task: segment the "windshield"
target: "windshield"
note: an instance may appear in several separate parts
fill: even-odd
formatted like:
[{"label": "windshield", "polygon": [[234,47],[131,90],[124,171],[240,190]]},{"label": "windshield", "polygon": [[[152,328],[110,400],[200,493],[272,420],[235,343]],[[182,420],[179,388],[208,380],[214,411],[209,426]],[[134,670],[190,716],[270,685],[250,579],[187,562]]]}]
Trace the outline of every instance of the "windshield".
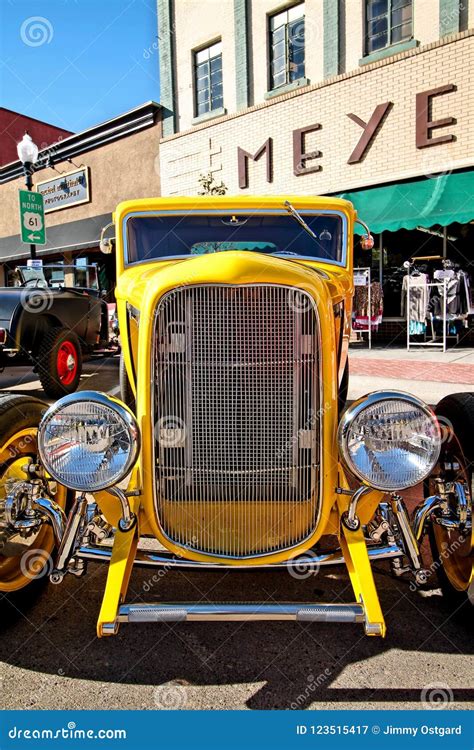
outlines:
[{"label": "windshield", "polygon": [[158,215],[130,217],[127,222],[127,262],[133,263],[152,259],[200,255],[210,253],[238,250],[293,257],[315,258],[341,263],[343,251],[343,224],[341,215],[301,212],[304,220],[314,234],[315,238],[299,224],[295,217],[288,214],[269,215],[257,214],[204,215],[191,212],[186,215]]},{"label": "windshield", "polygon": [[92,265],[86,266],[70,266],[62,265],[46,265],[38,267],[20,266],[16,268],[16,273],[15,286],[24,286],[56,288],[66,287],[71,288],[84,288],[98,290],[99,286],[97,272],[97,267]]}]

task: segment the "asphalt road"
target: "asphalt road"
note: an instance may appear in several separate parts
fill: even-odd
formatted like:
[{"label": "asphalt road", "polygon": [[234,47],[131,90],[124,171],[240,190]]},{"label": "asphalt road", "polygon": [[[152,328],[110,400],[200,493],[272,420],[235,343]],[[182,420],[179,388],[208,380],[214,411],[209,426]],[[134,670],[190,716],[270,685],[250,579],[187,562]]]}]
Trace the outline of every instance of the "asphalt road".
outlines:
[{"label": "asphalt road", "polygon": [[[412,591],[407,581],[392,578],[386,564],[378,564],[375,575],[388,628],[386,639],[364,637],[362,626],[279,623],[198,623],[167,625],[123,625],[117,637],[98,640],[94,631],[103,591],[106,568],[93,564],[84,578],[67,577],[60,586],[48,585],[27,609],[10,610],[0,625],[0,700],[3,708],[195,709],[382,708],[418,708],[442,705],[454,709],[474,707],[472,609],[456,610],[445,602],[435,584],[427,592]],[[350,601],[352,597],[346,573],[342,568],[325,568],[319,573],[296,578],[287,571],[252,571],[168,572],[152,581],[150,571],[134,570],[129,591],[128,601],[213,601],[251,600]],[[117,392],[118,358],[104,359],[97,358],[87,363],[81,387]],[[0,374],[0,388],[43,396],[38,384],[25,367]]]},{"label": "asphalt road", "polygon": [[[83,366],[83,372],[78,390],[98,390],[111,393],[115,395],[119,393],[118,381],[119,355],[104,357],[100,355],[95,355],[85,362]],[[14,393],[32,395],[46,401],[52,402],[52,399],[48,399],[43,392],[40,382],[29,366],[19,366],[7,368],[0,372],[0,391],[6,391]]]}]

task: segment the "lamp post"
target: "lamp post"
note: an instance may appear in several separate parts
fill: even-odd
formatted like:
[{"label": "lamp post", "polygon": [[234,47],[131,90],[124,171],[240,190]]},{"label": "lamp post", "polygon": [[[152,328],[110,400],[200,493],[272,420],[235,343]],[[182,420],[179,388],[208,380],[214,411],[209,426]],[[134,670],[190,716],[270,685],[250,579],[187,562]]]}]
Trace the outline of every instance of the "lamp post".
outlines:
[{"label": "lamp post", "polygon": [[[18,156],[23,165],[23,169],[25,177],[25,183],[27,190],[31,191],[33,187],[33,181],[32,176],[34,169],[34,165],[38,158],[38,146],[33,141],[31,137],[28,133],[25,133],[22,140],[17,145]],[[36,258],[36,244],[30,244],[30,256],[32,259]]]}]

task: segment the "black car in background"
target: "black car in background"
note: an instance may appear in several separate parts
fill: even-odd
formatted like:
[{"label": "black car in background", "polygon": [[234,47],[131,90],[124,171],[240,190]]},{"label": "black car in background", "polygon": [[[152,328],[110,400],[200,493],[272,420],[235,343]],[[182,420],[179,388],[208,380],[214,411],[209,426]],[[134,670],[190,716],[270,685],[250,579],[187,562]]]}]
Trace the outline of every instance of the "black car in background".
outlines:
[{"label": "black car in background", "polygon": [[36,259],[29,265],[15,268],[14,287],[0,288],[0,368],[28,363],[32,365],[40,380],[45,393],[52,398],[57,398],[76,390],[81,376],[83,355],[98,349],[106,349],[109,344],[109,314],[108,307],[102,296],[96,266],[44,265]]}]

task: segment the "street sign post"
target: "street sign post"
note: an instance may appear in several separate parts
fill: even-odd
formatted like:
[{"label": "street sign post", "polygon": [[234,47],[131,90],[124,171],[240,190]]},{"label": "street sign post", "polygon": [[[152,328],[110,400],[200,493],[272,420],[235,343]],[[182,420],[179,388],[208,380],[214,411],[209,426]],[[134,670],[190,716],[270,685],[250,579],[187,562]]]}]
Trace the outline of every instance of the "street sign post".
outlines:
[{"label": "street sign post", "polygon": [[46,233],[45,226],[43,196],[39,193],[26,190],[19,190],[20,223],[21,231],[21,242],[29,245],[36,244],[42,245],[46,244]]}]

